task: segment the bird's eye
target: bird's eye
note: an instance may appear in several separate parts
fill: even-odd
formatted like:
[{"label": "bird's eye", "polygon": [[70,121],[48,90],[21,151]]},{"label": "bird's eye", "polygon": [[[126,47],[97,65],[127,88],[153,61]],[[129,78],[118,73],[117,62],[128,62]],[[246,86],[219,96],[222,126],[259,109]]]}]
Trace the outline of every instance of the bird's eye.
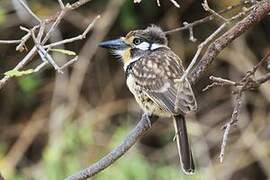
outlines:
[{"label": "bird's eye", "polygon": [[135,38],[133,41],[134,44],[137,45],[138,45],[143,42],[142,39],[138,38]]}]

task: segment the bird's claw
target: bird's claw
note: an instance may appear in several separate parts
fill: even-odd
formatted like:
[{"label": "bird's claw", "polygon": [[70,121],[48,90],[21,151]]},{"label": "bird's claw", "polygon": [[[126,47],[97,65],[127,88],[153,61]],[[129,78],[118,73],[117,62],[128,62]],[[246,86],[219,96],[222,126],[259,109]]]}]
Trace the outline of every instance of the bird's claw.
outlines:
[{"label": "bird's claw", "polygon": [[150,120],[151,115],[147,113],[144,113],[143,116],[144,119],[147,120],[149,128],[150,127],[152,126],[151,118]]}]

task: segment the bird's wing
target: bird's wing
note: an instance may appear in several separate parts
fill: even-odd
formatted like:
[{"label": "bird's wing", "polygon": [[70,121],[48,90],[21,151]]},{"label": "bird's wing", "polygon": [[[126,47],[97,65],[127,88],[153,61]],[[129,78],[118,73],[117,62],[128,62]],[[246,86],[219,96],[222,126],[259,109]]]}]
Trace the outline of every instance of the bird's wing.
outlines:
[{"label": "bird's wing", "polygon": [[[149,55],[141,58],[136,62],[132,69],[135,80],[137,84],[141,86],[151,99],[162,107],[162,109],[169,112],[173,114],[186,113],[193,110],[196,110],[197,106],[195,98],[189,82],[185,80],[181,83],[178,81],[183,73],[184,69],[178,56],[169,49],[165,48],[160,48]],[[178,105],[178,109],[176,109],[176,103],[177,91],[179,92]]]}]

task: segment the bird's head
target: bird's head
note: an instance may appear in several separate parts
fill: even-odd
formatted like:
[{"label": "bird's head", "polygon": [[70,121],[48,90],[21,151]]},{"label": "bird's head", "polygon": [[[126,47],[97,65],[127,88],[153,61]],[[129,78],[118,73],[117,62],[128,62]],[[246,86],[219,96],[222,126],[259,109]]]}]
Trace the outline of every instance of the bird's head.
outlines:
[{"label": "bird's head", "polygon": [[158,48],[167,46],[168,41],[165,34],[160,27],[153,25],[152,26],[145,28],[147,29],[139,30],[135,30],[130,32],[124,37],[122,37],[118,39],[101,42],[99,45],[100,47],[107,48],[113,51],[113,53],[120,56],[125,66],[137,60],[141,57],[150,53]]}]

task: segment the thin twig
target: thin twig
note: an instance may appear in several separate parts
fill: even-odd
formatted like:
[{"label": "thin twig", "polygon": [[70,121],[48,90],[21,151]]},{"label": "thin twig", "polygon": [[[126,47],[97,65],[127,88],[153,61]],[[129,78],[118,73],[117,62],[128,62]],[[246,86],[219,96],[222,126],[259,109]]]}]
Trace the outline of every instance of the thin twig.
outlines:
[{"label": "thin twig", "polygon": [[213,87],[218,86],[236,86],[240,84],[233,81],[219,77],[211,76],[208,78],[213,81],[215,81],[212,84],[208,85],[202,90],[203,92],[208,90]]},{"label": "thin twig", "polygon": [[65,6],[62,0],[58,0],[58,2],[60,6],[61,9],[64,9],[65,7]]},{"label": "thin twig", "polygon": [[180,5],[174,0],[170,0],[170,2],[174,4],[175,7],[180,8]]},{"label": "thin twig", "polygon": [[[201,19],[194,21],[193,22],[188,24],[183,27],[176,28],[166,31],[165,30],[165,34],[170,34],[175,32],[179,32],[184,30],[188,30],[191,27],[197,26],[197,25],[205,23],[214,19],[215,16],[213,14],[208,16],[207,16]],[[218,12],[218,14],[222,14],[226,13],[243,6],[244,5],[250,4],[249,3],[247,0],[246,2],[237,4],[235,5],[230,6]]]},{"label": "thin twig", "polygon": [[[193,67],[197,61],[198,58],[201,53],[201,52],[206,45],[211,41],[226,27],[227,23],[224,23],[212,34],[202,43],[199,45],[197,51],[188,67],[184,72],[179,81],[180,82],[182,82],[187,79],[187,77]],[[181,101],[180,95],[181,95],[180,91],[182,87],[182,83],[179,83],[175,100],[175,110],[178,110],[180,106],[180,99]]]},{"label": "thin twig", "polygon": [[[193,26],[189,26],[188,30],[189,28],[189,40],[193,42],[196,42],[197,40],[194,36],[193,30]],[[183,23],[184,26],[188,26],[190,24],[186,22],[183,22]]]},{"label": "thin twig", "polygon": [[206,47],[207,44],[209,44],[209,42],[213,41],[214,37],[215,39],[216,37],[220,32],[224,30],[224,29],[227,25],[227,23],[222,24],[214,33],[213,33],[203,42],[199,45],[194,57],[193,58],[187,69],[186,69],[184,73],[180,79],[180,81],[182,81],[187,78],[188,75],[195,64],[204,47]]},{"label": "thin twig", "polygon": [[208,2],[209,1],[205,0],[204,1],[202,4],[202,5],[206,12],[207,11],[211,13],[215,16],[219,18],[225,22],[227,22],[229,21],[218,13],[214,11],[214,10],[209,7]]},{"label": "thin twig", "polygon": [[245,32],[251,27],[255,24],[262,20],[270,11],[270,1],[268,0],[261,0],[263,1],[259,1],[251,11],[248,16],[244,18],[244,19],[237,23],[231,28],[209,45],[207,49],[202,57],[190,74],[188,78],[191,83],[195,83],[198,79],[206,70],[218,54],[234,40]]},{"label": "thin twig", "polygon": [[92,29],[96,22],[100,17],[100,15],[96,16],[94,20],[90,23],[86,29],[82,34],[72,38],[67,39],[53,43],[49,44],[44,46],[45,49],[57,46],[68,43],[75,42],[73,41],[84,39],[89,31]]},{"label": "thin twig", "polygon": [[71,10],[76,9],[85,4],[91,1],[92,0],[79,0],[77,1],[69,6],[69,7]]},{"label": "thin twig", "polygon": [[78,61],[78,56],[75,57],[67,62],[62,66],[61,65],[60,70],[64,69],[77,61]]},{"label": "thin twig", "polygon": [[270,80],[270,73],[265,74],[264,76],[260,77],[254,81],[257,82],[255,83],[262,84],[266,82],[266,81]]},{"label": "thin twig", "polygon": [[28,7],[28,4],[27,6],[23,0],[18,0],[19,2],[26,10],[33,18],[34,16],[34,20],[35,18],[40,24],[41,21],[37,15]]},{"label": "thin twig", "polygon": [[222,128],[223,130],[224,128],[224,132],[221,145],[219,157],[221,163],[222,163],[224,159],[225,149],[227,142],[229,133],[231,126],[235,124],[238,120],[240,112],[241,100],[242,95],[244,91],[251,90],[255,88],[257,88],[263,83],[270,79],[270,73],[269,73],[262,77],[257,79],[258,80],[254,80],[250,77],[255,74],[259,67],[261,67],[268,59],[270,55],[269,51],[252,69],[253,70],[248,71],[245,75],[239,82],[235,82],[230,80],[212,76],[209,78],[214,82],[203,89],[206,90],[214,86],[232,86],[236,88],[238,88],[237,89],[234,94],[236,94],[235,99],[235,104],[233,112],[230,121],[225,124]]},{"label": "thin twig", "polygon": [[162,6],[160,4],[160,0],[156,0],[158,8],[159,7]]},{"label": "thin twig", "polygon": [[221,163],[222,163],[224,159],[225,149],[227,142],[229,133],[231,126],[235,124],[238,120],[239,118],[241,103],[241,99],[242,93],[243,92],[239,91],[236,96],[235,99],[236,104],[233,111],[232,116],[229,122],[226,123],[224,127],[225,130],[224,131],[221,147],[219,158]]},{"label": "thin twig", "polygon": [[[29,62],[28,61],[35,55],[37,49],[35,48],[37,47],[33,47],[28,53],[12,70],[18,70],[22,68],[22,66],[23,68],[25,64]],[[0,82],[0,89],[4,88],[3,87],[7,82],[10,78],[10,76],[3,76],[5,77],[1,79]]]},{"label": "thin twig", "polygon": [[21,43],[21,40],[0,40],[0,44],[16,44]]},{"label": "thin twig", "polygon": [[49,62],[45,61],[43,62],[34,69],[34,71],[35,73],[40,71],[43,67],[45,67],[48,63]]},{"label": "thin twig", "polygon": [[[6,40],[0,40],[0,43],[4,43],[8,44],[13,43],[19,44],[16,48],[16,50],[22,51],[26,48],[25,43],[32,35],[35,45],[19,63],[11,70],[18,70],[22,68],[37,54],[39,54],[43,61],[49,61],[54,67],[57,71],[62,72],[60,67],[56,64],[52,58],[46,51],[44,47],[44,45],[50,37],[52,33],[58,25],[63,18],[64,15],[69,11],[77,8],[81,6],[90,1],[91,0],[79,0],[75,2],[76,3],[66,5],[65,8],[61,9],[60,13],[44,20],[44,21],[39,20],[39,25],[34,26],[32,29],[29,29],[21,26],[20,29],[28,33],[19,40],[10,40],[12,41]],[[99,17],[99,15],[86,29],[81,36],[74,39],[72,41],[68,40],[68,42],[71,42],[77,40],[83,39],[89,32],[93,26],[95,22]],[[11,77],[9,76],[4,76],[0,81],[0,89],[4,88],[3,87],[8,81]],[[25,3],[21,0],[20,1],[20,2],[27,10],[31,15],[32,12],[34,17],[37,17]],[[43,42],[40,42],[44,34],[46,26],[50,24],[52,21],[53,23],[46,34],[42,41]],[[35,68],[34,72],[38,71],[46,65],[48,63],[43,63],[41,64]],[[36,32],[34,31],[39,28],[39,32],[37,36],[37,39],[34,35],[35,33]],[[65,40],[64,42],[60,42],[60,44],[65,44]],[[75,62],[76,58],[71,61],[71,62]]]},{"label": "thin twig", "polygon": [[62,9],[62,10],[57,18],[54,22],[46,35],[42,41],[41,44],[44,45],[50,37],[52,32],[53,32],[60,22],[66,13],[67,11],[66,7],[65,9]]}]

